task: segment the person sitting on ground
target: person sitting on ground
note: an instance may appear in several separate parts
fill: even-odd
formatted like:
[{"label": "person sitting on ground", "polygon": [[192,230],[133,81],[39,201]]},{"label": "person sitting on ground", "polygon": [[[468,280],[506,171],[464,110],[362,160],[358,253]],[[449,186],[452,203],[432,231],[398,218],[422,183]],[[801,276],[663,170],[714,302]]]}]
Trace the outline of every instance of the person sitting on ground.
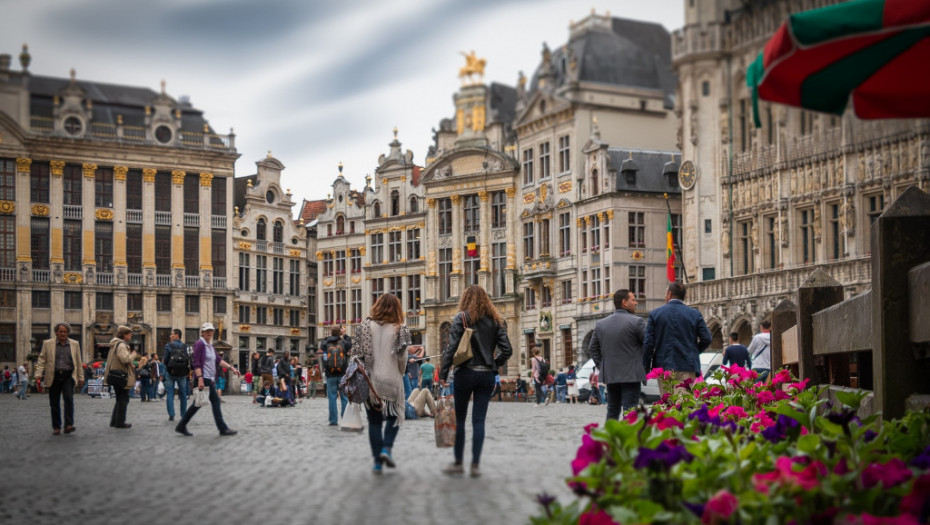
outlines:
[{"label": "person sitting on ground", "polygon": [[407,400],[408,403],[414,407],[416,414],[418,418],[429,417],[431,418],[435,417],[436,411],[435,401],[429,388],[419,388],[413,390]]},{"label": "person sitting on ground", "polygon": [[274,397],[274,393],[270,382],[264,382],[261,389],[257,393],[256,397],[254,398],[253,403],[264,405],[265,401],[268,396]]},{"label": "person sitting on ground", "polygon": [[514,397],[515,401],[519,400],[521,395],[523,396],[523,400],[526,401],[527,399],[527,382],[520,376],[516,379]]}]

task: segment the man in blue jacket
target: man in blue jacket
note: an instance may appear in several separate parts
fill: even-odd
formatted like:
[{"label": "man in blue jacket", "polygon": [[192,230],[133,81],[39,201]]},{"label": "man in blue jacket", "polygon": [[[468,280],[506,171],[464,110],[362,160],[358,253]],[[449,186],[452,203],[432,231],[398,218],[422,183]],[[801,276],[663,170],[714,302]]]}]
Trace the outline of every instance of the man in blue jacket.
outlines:
[{"label": "man in blue jacket", "polygon": [[[666,294],[666,304],[654,310],[649,314],[644,335],[644,346],[643,361],[647,370],[656,367],[672,372],[676,384],[688,378],[696,378],[701,371],[699,354],[710,346],[711,336],[704,319],[698,310],[687,306],[683,302],[686,292],[685,286],[677,281],[669,284]],[[660,381],[660,391],[665,394]]]}]

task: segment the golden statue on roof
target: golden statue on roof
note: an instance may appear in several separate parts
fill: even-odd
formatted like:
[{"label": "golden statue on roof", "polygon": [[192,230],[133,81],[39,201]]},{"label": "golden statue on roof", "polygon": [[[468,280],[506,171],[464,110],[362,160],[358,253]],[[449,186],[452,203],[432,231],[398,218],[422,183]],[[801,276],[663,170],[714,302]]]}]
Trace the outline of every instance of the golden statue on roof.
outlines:
[{"label": "golden statue on roof", "polygon": [[[470,53],[460,52],[466,58],[466,65],[459,70],[459,78],[463,79],[463,82],[469,81],[473,81],[472,83],[479,83],[483,77],[486,63],[486,59],[477,57],[474,49]],[[473,80],[473,76],[478,76],[477,80]]]}]

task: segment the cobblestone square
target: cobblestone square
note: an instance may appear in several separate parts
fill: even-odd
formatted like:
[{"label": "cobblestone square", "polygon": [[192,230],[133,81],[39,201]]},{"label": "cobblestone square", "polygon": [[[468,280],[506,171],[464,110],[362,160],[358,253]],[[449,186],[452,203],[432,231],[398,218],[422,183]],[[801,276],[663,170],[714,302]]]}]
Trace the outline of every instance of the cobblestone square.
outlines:
[{"label": "cobblestone square", "polygon": [[[538,511],[534,496],[543,491],[565,498],[571,494],[564,484],[585,424],[604,421],[604,406],[558,405],[535,407],[530,403],[491,402],[480,478],[447,478],[439,470],[452,460],[452,450],[436,448],[431,418],[404,422],[393,451],[398,465],[380,477],[372,476],[367,433],[349,433],[327,426],[326,399],[305,400],[294,408],[260,408],[245,396],[227,396],[223,405],[224,418],[239,434],[230,438],[218,436],[209,408],[200,411],[188,428],[196,435],[187,439],[173,432],[174,423],[168,421],[164,400],[144,403],[131,399],[127,421],[134,426],[126,431],[108,428],[113,401],[76,396],[75,434],[52,436],[47,397],[36,393],[23,402],[10,395],[0,396],[2,427],[0,434],[0,523],[261,523],[265,525],[291,523],[356,524],[368,523],[521,524]],[[470,457],[470,428],[465,461]]]}]

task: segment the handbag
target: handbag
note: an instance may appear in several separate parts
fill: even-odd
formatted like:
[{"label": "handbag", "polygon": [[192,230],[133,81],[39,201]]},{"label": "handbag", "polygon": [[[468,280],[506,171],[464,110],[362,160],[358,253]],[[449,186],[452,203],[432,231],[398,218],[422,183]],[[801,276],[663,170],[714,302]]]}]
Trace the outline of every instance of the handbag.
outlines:
[{"label": "handbag", "polygon": [[123,389],[127,386],[128,378],[128,374],[125,370],[117,369],[110,369],[106,377],[106,383],[111,386],[117,389]]},{"label": "handbag", "polygon": [[352,402],[346,409],[343,415],[339,430],[353,432],[361,432],[363,428],[360,405]]},{"label": "handbag", "polygon": [[439,399],[437,403],[437,410],[434,421],[435,438],[437,447],[441,448],[454,446],[456,430],[456,415],[452,396],[446,396]]},{"label": "handbag", "polygon": [[199,389],[195,390],[193,398],[193,405],[197,407],[202,407],[208,404],[209,398],[208,389]]},{"label": "handbag", "polygon": [[380,410],[382,406],[382,402],[380,397],[375,390],[361,360],[357,356],[353,356],[352,360],[339,384],[339,391],[343,393],[351,403],[359,404],[368,402],[372,409],[376,410]]},{"label": "handbag", "polygon": [[462,320],[464,328],[464,332],[456,350],[453,356],[453,365],[457,367],[472,359],[473,355],[471,345],[471,340],[473,332],[473,329],[468,326],[468,317],[466,312],[462,312]]}]

